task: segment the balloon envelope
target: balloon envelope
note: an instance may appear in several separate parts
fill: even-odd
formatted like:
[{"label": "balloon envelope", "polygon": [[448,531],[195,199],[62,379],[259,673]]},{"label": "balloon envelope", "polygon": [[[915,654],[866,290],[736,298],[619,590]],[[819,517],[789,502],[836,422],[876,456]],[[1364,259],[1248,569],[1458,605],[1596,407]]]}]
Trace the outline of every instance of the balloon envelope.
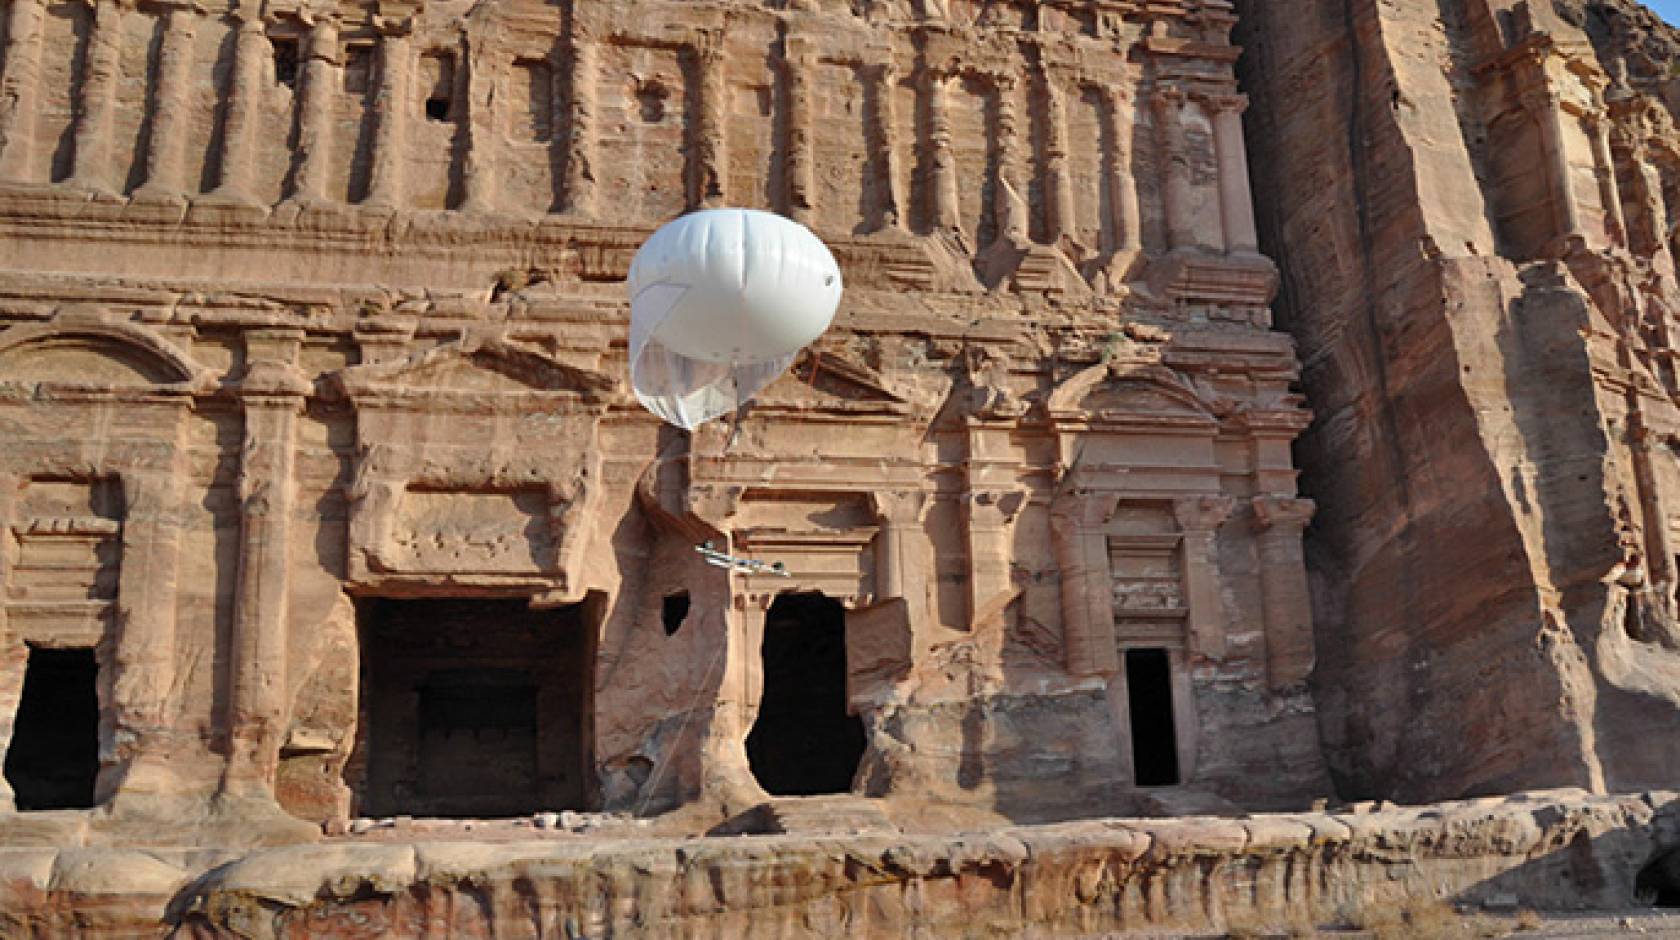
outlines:
[{"label": "balloon envelope", "polygon": [[631,299],[630,357],[632,386],[645,407],[669,422],[689,429],[735,409],[786,370],[802,347],[816,339],[831,324],[843,289],[838,265],[826,246],[804,226],[772,213],[742,209],[715,209],[690,213],[659,228],[637,252],[627,280]]}]

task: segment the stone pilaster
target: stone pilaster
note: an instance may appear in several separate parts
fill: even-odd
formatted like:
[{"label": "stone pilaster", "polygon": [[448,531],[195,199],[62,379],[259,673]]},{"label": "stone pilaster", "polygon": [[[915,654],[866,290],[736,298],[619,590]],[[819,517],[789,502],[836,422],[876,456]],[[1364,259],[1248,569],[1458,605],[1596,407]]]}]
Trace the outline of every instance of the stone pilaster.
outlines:
[{"label": "stone pilaster", "polygon": [[1157,90],[1153,102],[1162,160],[1163,197],[1167,243],[1171,250],[1197,247],[1195,219],[1190,216],[1194,195],[1194,177],[1185,141],[1182,112],[1188,101],[1187,95],[1180,89],[1168,87]]},{"label": "stone pilaster", "polygon": [[335,94],[342,86],[343,53],[340,47],[338,23],[330,18],[320,18],[312,24],[308,37],[298,107],[298,162],[292,199],[306,203],[328,201],[333,150],[335,111]]},{"label": "stone pilaster", "polygon": [[1302,533],[1317,507],[1310,499],[1270,495],[1253,498],[1252,503],[1256,519],[1269,683],[1273,689],[1283,689],[1305,681],[1312,671],[1315,659],[1311,607],[1302,544]]},{"label": "stone pilaster", "polygon": [[1052,506],[1051,524],[1057,563],[1061,580],[1061,606],[1063,621],[1063,641],[1067,671],[1076,676],[1116,674],[1120,666],[1115,640],[1112,575],[1105,526],[1118,503],[1118,493],[1072,490],[1058,495]]},{"label": "stone pilaster", "polygon": [[718,207],[728,205],[728,160],[727,137],[728,91],[726,76],[726,59],[720,36],[703,44],[697,52],[700,88],[698,113],[694,131],[697,160],[694,177],[696,190],[690,203],[700,207]]},{"label": "stone pilaster", "polygon": [[998,176],[995,189],[995,208],[998,238],[1013,244],[1024,244],[1029,238],[1030,223],[1024,172],[1025,155],[1019,126],[1018,83],[1012,75],[997,75],[993,80],[997,97]]},{"label": "stone pilaster", "polygon": [[806,41],[790,37],[786,41],[786,53],[782,64],[787,85],[786,148],[786,179],[785,186],[788,216],[808,226],[814,220],[816,205],[815,162],[810,81],[810,56]]},{"label": "stone pilaster", "polygon": [[121,478],[125,507],[116,617],[111,653],[113,734],[110,753],[103,750],[96,799],[102,801],[117,792],[167,793],[173,789],[168,764],[176,752],[173,739],[177,700],[177,601],[184,502],[182,456],[177,450],[168,466],[124,473]]},{"label": "stone pilaster", "polygon": [[187,123],[192,87],[196,39],[201,17],[198,9],[186,4],[177,4],[169,6],[164,19],[164,31],[151,104],[151,126],[144,158],[144,181],[136,195],[168,200],[182,199],[189,191],[186,163]]},{"label": "stone pilaster", "polygon": [[1580,236],[1581,230],[1577,204],[1571,187],[1569,166],[1563,127],[1564,112],[1559,97],[1549,90],[1533,90],[1522,95],[1522,103],[1536,124],[1541,139],[1545,173],[1552,202],[1555,237],[1562,239]]},{"label": "stone pilaster", "polygon": [[1226,624],[1217,558],[1217,530],[1234,508],[1234,499],[1215,495],[1181,498],[1174,503],[1174,514],[1181,530],[1183,559],[1182,572],[1188,616],[1189,635],[1187,645],[1191,653],[1213,660],[1223,659],[1226,651]]},{"label": "stone pilaster", "polygon": [[1066,93],[1057,83],[1055,75],[1046,69],[1043,74],[1046,110],[1045,147],[1045,185],[1047,192],[1047,233],[1049,243],[1069,248],[1077,230],[1072,174],[1069,162],[1070,150],[1067,129],[1068,125]]},{"label": "stone pilaster", "polygon": [[297,419],[310,386],[294,366],[303,335],[295,331],[276,330],[248,333],[248,367],[237,392],[244,406],[245,427],[239,481],[242,510],[233,624],[230,637],[228,719],[229,751],[223,791],[234,796],[271,797],[280,744],[285,728],[288,692],[288,591],[292,519],[295,490],[294,458]]},{"label": "stone pilaster", "polygon": [[1228,252],[1243,254],[1258,254],[1258,242],[1241,116],[1248,104],[1247,96],[1238,94],[1211,97],[1208,101],[1213,112],[1213,127],[1219,174],[1219,192],[1225,247]]},{"label": "stone pilaster", "polygon": [[[869,495],[880,527],[877,538],[876,577],[876,593],[877,599],[904,598],[911,603],[913,609],[919,609],[926,596],[926,590],[917,590],[913,583],[916,579],[911,565],[908,542],[919,534],[932,500],[922,491],[903,491],[875,491]],[[912,617],[913,624],[921,622]]]},{"label": "stone pilaster", "polygon": [[496,109],[507,96],[497,94],[501,73],[498,51],[501,44],[497,29],[492,25],[482,25],[468,31],[464,62],[466,70],[466,110],[464,124],[467,144],[463,158],[464,210],[483,213],[493,212],[496,207],[499,180],[498,155],[501,149],[497,132]]},{"label": "stone pilaster", "polygon": [[0,180],[32,181],[39,176],[34,165],[35,135],[34,124],[39,111],[39,91],[45,8],[44,0],[13,0],[7,7],[4,54],[0,58],[0,129]]},{"label": "stone pilaster", "polygon": [[595,41],[590,36],[579,34],[572,38],[570,62],[571,69],[569,126],[565,180],[565,206],[570,213],[587,216],[594,211],[597,186],[595,171],[597,160],[596,128],[598,55]]},{"label": "stone pilaster", "polygon": [[1588,128],[1593,146],[1595,175],[1598,183],[1600,199],[1605,211],[1607,233],[1612,243],[1626,247],[1628,241],[1627,230],[1610,142],[1610,119],[1605,114],[1592,114],[1588,120]]},{"label": "stone pilaster", "polygon": [[1013,553],[1010,541],[1010,527],[1025,503],[1025,494],[1016,489],[981,489],[968,491],[963,502],[970,565],[969,578],[969,627],[974,630],[987,617],[997,614],[1015,591],[1010,565]]},{"label": "stone pilaster", "polygon": [[127,10],[119,0],[92,0],[93,20],[81,84],[74,133],[73,167],[70,182],[78,187],[104,194],[113,194],[120,188],[113,178],[111,149],[118,82],[120,78],[120,54],[122,43],[122,21]]},{"label": "stone pilaster", "polygon": [[1118,84],[1103,88],[1109,148],[1104,155],[1104,183],[1110,200],[1111,212],[1103,229],[1106,240],[1101,247],[1105,253],[1117,259],[1117,267],[1123,269],[1143,250],[1142,217],[1136,181],[1132,169],[1135,135],[1135,101],[1129,89]]},{"label": "stone pilaster", "polygon": [[236,31],[233,74],[227,97],[227,113],[220,156],[218,184],[214,192],[217,197],[236,202],[255,203],[252,187],[257,127],[261,112],[260,103],[272,53],[259,3],[248,0],[236,6],[233,15]]},{"label": "stone pilaster", "polygon": [[405,199],[404,168],[409,110],[408,97],[415,65],[412,41],[405,23],[384,31],[379,40],[379,81],[372,108],[375,131],[367,204],[397,208]]},{"label": "stone pilaster", "polygon": [[906,228],[908,220],[908,200],[904,190],[904,178],[900,148],[899,116],[896,92],[898,77],[896,65],[890,61],[870,71],[875,104],[874,123],[877,133],[875,144],[881,153],[877,162],[881,176],[877,181],[879,192],[883,194],[882,222],[883,228],[902,231]]},{"label": "stone pilaster", "polygon": [[952,132],[949,113],[949,76],[929,68],[924,73],[924,92],[926,96],[931,172],[931,209],[929,222],[934,229],[954,232],[960,228],[960,206],[956,160],[952,145]]}]

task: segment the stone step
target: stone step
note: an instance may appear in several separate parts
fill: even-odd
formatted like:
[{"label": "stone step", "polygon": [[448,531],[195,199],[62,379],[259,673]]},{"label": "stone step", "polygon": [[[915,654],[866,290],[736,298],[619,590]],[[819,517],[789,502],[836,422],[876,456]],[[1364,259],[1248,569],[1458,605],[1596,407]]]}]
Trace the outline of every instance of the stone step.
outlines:
[{"label": "stone step", "polygon": [[713,830],[713,834],[833,834],[897,832],[897,828],[882,810],[877,800],[849,795],[825,795],[808,797],[779,797],[758,805]]}]

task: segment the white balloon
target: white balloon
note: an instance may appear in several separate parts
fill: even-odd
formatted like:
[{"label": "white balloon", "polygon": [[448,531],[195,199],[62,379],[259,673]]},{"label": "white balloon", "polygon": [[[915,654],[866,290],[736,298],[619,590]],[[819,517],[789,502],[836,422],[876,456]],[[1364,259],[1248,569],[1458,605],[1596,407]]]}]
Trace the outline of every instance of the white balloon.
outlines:
[{"label": "white balloon", "polygon": [[827,247],[804,226],[773,213],[744,209],[714,209],[690,213],[661,227],[638,249],[627,278],[631,302],[630,356],[632,385],[645,407],[669,422],[690,429],[739,407],[786,369],[802,347],[818,338],[833,321],[842,291],[841,271]]}]

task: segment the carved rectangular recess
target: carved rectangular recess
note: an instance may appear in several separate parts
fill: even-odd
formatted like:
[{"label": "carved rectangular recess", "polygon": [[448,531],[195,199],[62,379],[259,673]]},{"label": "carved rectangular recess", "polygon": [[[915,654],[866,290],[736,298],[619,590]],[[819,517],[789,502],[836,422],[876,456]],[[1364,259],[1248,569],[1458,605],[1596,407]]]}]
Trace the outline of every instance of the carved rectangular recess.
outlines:
[{"label": "carved rectangular recess", "polygon": [[1170,646],[1183,644],[1188,610],[1183,584],[1181,537],[1169,509],[1153,505],[1121,505],[1112,519],[1108,541],[1109,559],[1117,637],[1124,641],[1145,641]]},{"label": "carved rectangular recess", "polygon": [[17,515],[9,534],[15,541],[14,564],[4,593],[7,612],[15,630],[26,637],[60,643],[72,642],[97,643],[110,619],[117,596],[121,556],[121,487],[116,479],[85,480],[28,480],[20,494]]},{"label": "carved rectangular recess", "polygon": [[693,154],[690,106],[693,82],[691,52],[683,46],[655,44],[617,36],[601,46],[598,94],[599,172],[604,173],[602,200],[624,222],[654,223],[673,217],[688,208],[689,161]]},{"label": "carved rectangular recess", "polygon": [[557,566],[558,541],[549,520],[549,495],[541,488],[463,492],[413,487],[405,493],[396,511],[392,530],[390,564],[403,574],[534,574],[554,571]]}]

